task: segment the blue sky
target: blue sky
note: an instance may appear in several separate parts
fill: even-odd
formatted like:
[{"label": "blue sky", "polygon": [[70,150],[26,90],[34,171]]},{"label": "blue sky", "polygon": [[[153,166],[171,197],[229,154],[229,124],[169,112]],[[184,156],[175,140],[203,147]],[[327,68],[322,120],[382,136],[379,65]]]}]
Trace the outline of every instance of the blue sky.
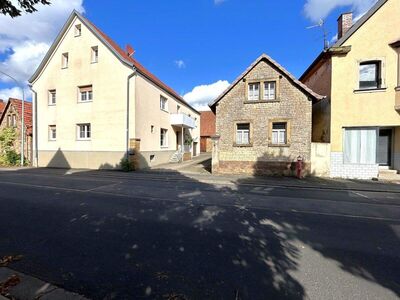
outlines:
[{"label": "blue sky", "polygon": [[[14,74],[21,80],[26,80],[31,74],[72,9],[79,10],[121,46],[130,43],[136,50],[135,57],[150,70],[192,103],[201,108],[211,98],[225,88],[228,83],[233,81],[245,68],[263,52],[271,56],[296,76],[300,76],[322,49],[323,43],[321,30],[317,28],[307,30],[306,27],[316,23],[319,18],[325,18],[330,40],[337,32],[336,20],[340,13],[352,10],[357,16],[364,12],[373,4],[375,0],[303,0],[282,1],[260,0],[169,0],[149,0],[145,1],[131,0],[120,0],[108,1],[106,7],[98,0],[56,0],[51,7],[39,8],[39,13],[14,19],[0,16],[0,69]],[[0,83],[0,97],[5,97],[17,92],[13,85],[4,81]]]}]

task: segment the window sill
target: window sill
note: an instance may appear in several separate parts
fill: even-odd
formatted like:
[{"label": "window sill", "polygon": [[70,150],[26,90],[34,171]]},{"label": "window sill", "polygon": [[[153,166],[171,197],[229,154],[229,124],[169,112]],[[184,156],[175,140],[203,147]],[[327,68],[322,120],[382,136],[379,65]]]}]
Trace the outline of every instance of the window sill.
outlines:
[{"label": "window sill", "polygon": [[88,100],[84,101],[79,101],[77,102],[78,104],[83,103],[91,103],[94,101],[92,100]]},{"label": "window sill", "polygon": [[353,91],[355,94],[366,93],[373,93],[380,92],[384,92],[388,89],[385,87],[383,88],[366,89],[356,89]]},{"label": "window sill", "polygon": [[52,106],[53,107],[57,105],[55,104],[48,104],[48,106]]},{"label": "window sill", "polygon": [[99,62],[97,61],[92,61],[91,64],[97,64]]},{"label": "window sill", "polygon": [[50,139],[47,141],[52,142],[56,142],[58,140],[54,139]]},{"label": "window sill", "polygon": [[244,104],[252,104],[267,103],[273,103],[280,102],[279,98],[274,100],[248,100],[244,101]]},{"label": "window sill", "polygon": [[398,87],[395,87],[395,91],[400,91],[400,86],[396,86]]},{"label": "window sill", "polygon": [[247,147],[253,147],[253,144],[252,143],[248,144],[240,144],[234,143],[233,146],[234,147],[246,148]]},{"label": "window sill", "polygon": [[64,70],[69,68],[68,67],[63,67],[60,69]]},{"label": "window sill", "polygon": [[77,139],[77,141],[91,141],[91,139]]},{"label": "window sill", "polygon": [[268,147],[286,147],[286,148],[291,146],[289,145],[291,144],[268,144]]},{"label": "window sill", "polygon": [[169,113],[169,111],[164,109],[159,108],[161,109],[160,110],[166,113]]},{"label": "window sill", "polygon": [[165,149],[164,150],[169,148],[169,146],[160,146],[161,149]]}]

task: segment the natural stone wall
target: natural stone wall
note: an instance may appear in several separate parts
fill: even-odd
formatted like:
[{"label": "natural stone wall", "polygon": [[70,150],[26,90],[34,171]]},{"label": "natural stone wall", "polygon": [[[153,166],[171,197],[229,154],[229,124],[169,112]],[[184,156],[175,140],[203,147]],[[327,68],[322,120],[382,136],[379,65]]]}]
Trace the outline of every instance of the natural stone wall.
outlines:
[{"label": "natural stone wall", "polygon": [[[220,137],[219,144],[219,161],[218,172],[241,173],[257,173],[274,174],[278,173],[289,175],[288,167],[301,156],[307,165],[311,160],[312,102],[307,95],[277,70],[269,62],[262,60],[235,86],[221,99],[216,108],[217,119],[216,124],[217,133]],[[277,101],[267,101],[249,102],[247,98],[247,82],[255,80],[267,80],[272,78],[277,80],[278,92]],[[276,120],[288,120],[288,144],[284,146],[271,146],[270,133],[271,128],[270,122]],[[251,145],[243,147],[235,146],[236,122],[250,122]],[[277,172],[279,168],[282,172]]]}]

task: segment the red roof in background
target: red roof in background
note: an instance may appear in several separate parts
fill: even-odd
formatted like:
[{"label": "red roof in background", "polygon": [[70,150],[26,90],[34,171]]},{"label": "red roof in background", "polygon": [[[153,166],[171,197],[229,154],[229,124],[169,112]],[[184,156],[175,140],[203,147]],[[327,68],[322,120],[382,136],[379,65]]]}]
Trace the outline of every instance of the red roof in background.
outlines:
[{"label": "red roof in background", "polygon": [[211,111],[202,111],[204,112],[200,112],[200,136],[210,136],[215,135],[216,131],[216,115]]},{"label": "red roof in background", "polygon": [[85,19],[98,33],[100,35],[104,38],[117,53],[126,60],[132,63],[140,73],[147,77],[162,88],[172,95],[191,108],[195,111],[197,111],[192,107],[177,93],[171,88],[164,83],[154,75],[135,59],[127,54],[127,51],[125,51],[117,44],[103,32],[95,25],[87,19]]},{"label": "red roof in background", "polygon": [[0,99],[0,117],[3,112],[5,108],[6,104],[7,103],[3,101],[5,100]]},{"label": "red roof in background", "polygon": [[[24,104],[24,120],[27,134],[30,135],[32,134],[32,103],[30,102],[25,101]],[[3,113],[0,120],[0,124],[2,123],[7,109],[9,109],[10,104],[14,107],[18,114],[18,120],[22,115],[22,100],[13,98],[9,98],[9,100],[5,106]]]}]

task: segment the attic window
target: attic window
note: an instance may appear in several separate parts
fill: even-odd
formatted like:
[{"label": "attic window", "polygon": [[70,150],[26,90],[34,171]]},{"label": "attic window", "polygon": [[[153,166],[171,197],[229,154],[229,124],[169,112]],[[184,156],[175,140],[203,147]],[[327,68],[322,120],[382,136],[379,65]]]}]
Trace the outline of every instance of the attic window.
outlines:
[{"label": "attic window", "polygon": [[76,26],[75,24],[75,37],[77,37],[81,36],[81,24],[77,24]]},{"label": "attic window", "polygon": [[64,69],[68,68],[68,65],[69,57],[68,53],[63,53],[62,56],[62,68]]},{"label": "attic window", "polygon": [[97,63],[98,61],[98,46],[93,46],[91,49],[91,63]]}]

